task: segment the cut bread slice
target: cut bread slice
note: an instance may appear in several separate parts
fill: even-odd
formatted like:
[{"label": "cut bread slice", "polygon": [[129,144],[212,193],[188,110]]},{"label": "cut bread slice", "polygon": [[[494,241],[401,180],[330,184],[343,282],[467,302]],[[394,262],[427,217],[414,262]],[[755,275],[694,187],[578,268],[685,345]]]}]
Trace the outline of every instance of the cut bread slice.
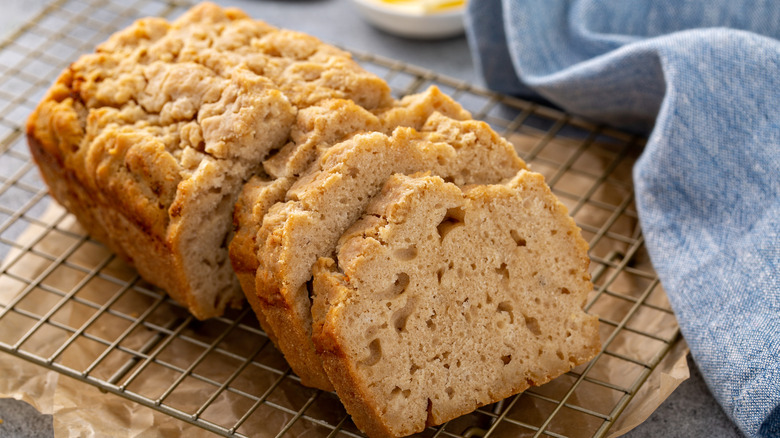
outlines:
[{"label": "cut bread slice", "polygon": [[275,204],[265,215],[257,236],[259,266],[256,279],[257,297],[264,316],[277,337],[278,345],[290,365],[304,384],[325,389],[330,388],[330,383],[315,352],[311,339],[310,283],[312,267],[317,258],[331,254],[344,231],[361,216],[365,207],[391,174],[428,171],[459,184],[490,183],[511,177],[525,165],[508,142],[500,137],[483,122],[459,121],[434,113],[419,132],[411,128],[397,128],[390,137],[379,133],[360,134],[327,150],[317,163],[295,183],[287,193],[286,202]]},{"label": "cut bread slice", "polygon": [[549,190],[541,175],[523,170],[507,184],[471,186],[463,189],[430,175],[391,176],[360,218],[341,238],[335,258],[320,258],[314,268],[313,340],[332,383],[356,425],[371,437],[399,437],[422,431],[427,426],[436,425],[545,382],[591,359],[599,350],[598,319],[582,310],[591,287],[586,243],[564,207]]},{"label": "cut bread slice", "polygon": [[30,148],[54,197],[76,215],[87,231],[135,266],[143,278],[162,288],[200,319],[220,315],[227,306],[238,306],[244,299],[230,265],[227,246],[231,236],[233,206],[245,181],[260,170],[262,160],[287,142],[298,110],[325,99],[350,99],[369,109],[390,108],[394,103],[386,82],[360,68],[345,52],[303,34],[280,30],[250,18],[241,11],[204,3],[194,7],[173,23],[157,18],[142,19],[112,36],[92,54],[83,56],[64,71],[28,120],[27,131]]}]

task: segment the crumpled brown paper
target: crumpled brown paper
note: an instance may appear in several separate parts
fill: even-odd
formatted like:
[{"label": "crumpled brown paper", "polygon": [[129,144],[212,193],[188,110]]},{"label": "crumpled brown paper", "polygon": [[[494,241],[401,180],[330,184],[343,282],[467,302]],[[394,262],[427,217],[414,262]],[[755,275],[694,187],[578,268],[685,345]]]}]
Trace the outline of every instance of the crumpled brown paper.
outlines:
[{"label": "crumpled brown paper", "polygon": [[[27,402],[42,413],[53,415],[55,437],[186,437],[214,436],[210,432],[138,404],[109,393],[101,392],[98,388],[19,358],[0,353],[0,397],[13,398]],[[34,349],[49,351],[66,341],[60,333],[52,332],[48,336],[36,337]],[[60,206],[52,204],[40,220],[47,223],[56,222],[64,212]],[[39,260],[27,262],[24,267],[32,276],[36,276],[49,265]],[[15,280],[8,276],[0,275],[0,289],[5,291],[17,289]],[[45,239],[43,251],[47,247],[57,252],[57,246],[71,244],[63,235],[61,241]],[[26,326],[16,327],[18,334],[8,332],[15,327],[5,325],[3,338],[13,339],[25,332]],[[40,236],[37,230],[31,227],[17,241],[25,243]],[[66,273],[54,275],[54,283],[71,284],[76,280]],[[57,312],[57,319],[64,320],[76,318],[73,308],[64,308],[63,312]],[[73,220],[64,223],[64,228],[83,233]],[[4,306],[15,297],[9,294],[0,294],[0,305]],[[5,259],[10,261],[19,253],[13,250]],[[41,301],[42,309],[47,305]]]},{"label": "crumpled brown paper", "polygon": [[[214,436],[210,432],[113,394],[102,392],[95,387],[3,353],[0,357],[0,397],[11,397],[26,401],[44,414],[53,414],[55,437],[185,437]],[[689,375],[686,360],[687,345],[682,340],[675,342],[612,426],[609,437],[624,434],[645,420]],[[509,410],[508,418],[531,424],[542,424],[555,406],[546,397],[559,400],[572,386],[577,377],[565,375],[546,385],[528,390],[538,396],[522,397]],[[625,387],[636,381],[645,369],[603,354],[587,373],[589,378]],[[568,400],[569,404],[599,411],[599,406],[612,408],[620,403],[625,394],[591,382],[580,382]],[[565,407],[554,418],[547,430],[569,436],[590,436],[603,421]],[[666,312],[646,311],[643,307],[630,319],[627,327],[638,329],[652,327],[652,332],[664,339],[677,331],[677,321]],[[657,341],[620,334],[609,346],[609,351],[647,361],[660,351]],[[283,412],[270,410],[267,414],[246,422],[238,431],[253,436],[273,436],[292,416]],[[214,421],[239,418],[247,408],[226,395],[215,400],[203,416]],[[76,370],[87,365],[95,355],[88,343],[76,343],[59,360]],[[608,320],[619,321],[626,315],[626,304],[598,298],[591,311]],[[185,385],[166,401],[186,411],[198,405],[198,384]],[[147,373],[144,379],[133,383],[130,388],[139,393],[169,386],[172,377],[161,372],[159,376]],[[61,207],[52,205],[42,220],[79,233],[83,233],[71,216],[58,220],[64,213]],[[51,352],[65,341],[66,335],[53,331],[49,336],[36,336],[34,346],[24,346]],[[6,306],[13,298],[19,282],[5,275],[0,276],[0,305]],[[78,327],[86,318],[75,305],[55,314],[57,318]],[[49,265],[33,258],[15,264],[13,269],[27,271],[32,278]],[[287,433],[291,436],[325,436],[323,431],[299,421]],[[615,290],[641,290],[647,285],[635,283],[636,279],[620,275],[609,287]],[[40,249],[68,246],[68,236],[53,235],[41,241]],[[64,290],[79,280],[64,273],[47,277],[48,284],[64,284]],[[659,307],[669,308],[661,286],[657,286],[647,301]],[[304,398],[315,392],[305,388],[292,386],[283,393],[287,399]],[[530,433],[500,424],[493,436],[515,436]],[[194,354],[183,344],[170,354],[183,358],[184,363]],[[452,430],[461,433],[470,420],[465,417],[451,422]],[[204,363],[200,373],[220,373],[220,363]],[[105,257],[105,249],[96,246],[95,255],[85,254],[85,263]],[[613,248],[595,248],[603,258],[615,251],[625,251],[625,244]],[[41,231],[31,229],[18,239],[22,242],[33,240]],[[132,270],[119,264],[117,277],[133,278]],[[261,381],[268,376],[248,380],[255,389],[272,383]],[[577,211],[578,221],[593,214],[587,206]],[[131,342],[139,345],[149,340],[141,331]],[[602,342],[608,338],[613,328],[602,324]],[[111,326],[93,325],[97,331],[112,330]],[[639,265],[649,263],[645,257],[637,256]],[[589,365],[581,365],[574,373],[581,373]],[[338,414],[321,413],[332,416],[338,422]],[[14,333],[2,333],[4,337],[13,337]],[[41,302],[42,309],[52,304]],[[19,336],[28,328],[21,326]],[[627,223],[629,230],[637,224]],[[92,293],[86,285],[84,293]]]}]

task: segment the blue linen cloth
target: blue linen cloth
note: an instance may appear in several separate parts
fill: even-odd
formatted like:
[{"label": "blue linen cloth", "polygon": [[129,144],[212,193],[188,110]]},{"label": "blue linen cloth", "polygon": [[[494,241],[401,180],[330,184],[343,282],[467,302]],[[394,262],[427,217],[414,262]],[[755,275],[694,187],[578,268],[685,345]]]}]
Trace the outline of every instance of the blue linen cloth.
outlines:
[{"label": "blue linen cloth", "polygon": [[780,2],[775,0],[471,0],[467,16],[467,32],[472,51],[487,85],[500,92],[547,100],[568,111],[631,130],[649,132],[648,143],[634,169],[637,208],[651,259],[669,296],[684,335],[711,390],[729,416],[750,437],[780,437],[780,40]]}]

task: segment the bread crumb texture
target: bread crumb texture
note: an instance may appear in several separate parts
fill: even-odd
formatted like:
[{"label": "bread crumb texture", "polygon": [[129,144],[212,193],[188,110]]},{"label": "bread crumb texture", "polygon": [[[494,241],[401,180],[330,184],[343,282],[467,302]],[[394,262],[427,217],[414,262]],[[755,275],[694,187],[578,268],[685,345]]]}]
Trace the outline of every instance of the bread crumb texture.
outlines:
[{"label": "bread crumb texture", "polygon": [[336,258],[320,258],[314,270],[314,340],[332,382],[358,426],[372,436],[404,436],[441,423],[547,381],[594,357],[599,347],[597,318],[582,311],[591,285],[588,270],[587,246],[564,206],[556,200],[540,175],[523,170],[507,183],[460,188],[433,175],[391,176],[360,218],[339,241]]}]

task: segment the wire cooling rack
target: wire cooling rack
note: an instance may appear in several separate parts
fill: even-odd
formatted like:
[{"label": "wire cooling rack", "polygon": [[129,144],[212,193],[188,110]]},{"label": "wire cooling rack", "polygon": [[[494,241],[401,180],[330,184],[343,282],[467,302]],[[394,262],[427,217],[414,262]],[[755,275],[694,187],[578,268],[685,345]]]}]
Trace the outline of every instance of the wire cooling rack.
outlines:
[{"label": "wire cooling rack", "polygon": [[[137,18],[151,15],[178,16],[190,4],[178,1],[56,0],[0,44],[0,261],[0,351],[12,354],[224,436],[251,436],[260,428],[278,436],[362,436],[352,423],[335,394],[304,388],[259,327],[248,309],[200,323],[160,291],[148,285],[97,242],[82,232],[65,210],[56,209],[30,157],[24,137],[23,122],[64,66]],[[509,139],[534,170],[543,173],[556,195],[566,204],[589,242],[594,289],[586,308],[599,316],[603,348],[595,359],[549,383],[424,432],[424,436],[472,437],[503,436],[604,436],[680,336],[674,318],[646,254],[634,204],[630,170],[645,140],[581,120],[542,106],[481,90],[435,73],[371,55],[354,54],[366,68],[387,79],[398,97],[436,85]]]}]

